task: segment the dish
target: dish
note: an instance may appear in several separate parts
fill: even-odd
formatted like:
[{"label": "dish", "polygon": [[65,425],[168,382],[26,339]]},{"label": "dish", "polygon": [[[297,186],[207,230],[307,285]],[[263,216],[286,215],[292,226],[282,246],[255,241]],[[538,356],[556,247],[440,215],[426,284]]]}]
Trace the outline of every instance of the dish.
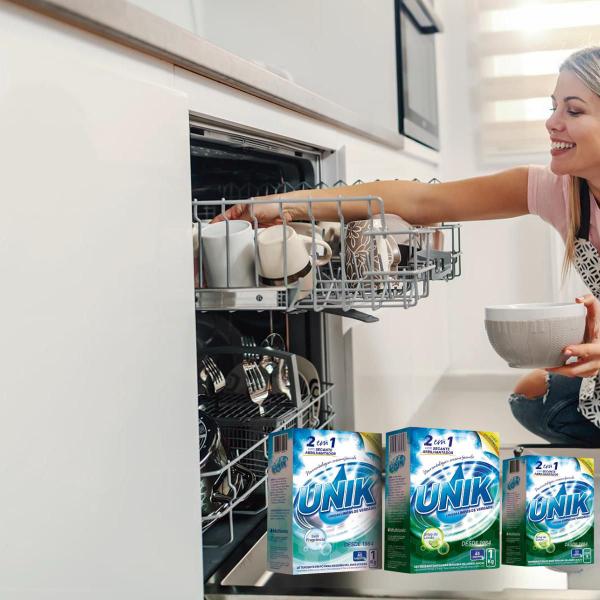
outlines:
[{"label": "dish", "polygon": [[512,368],[544,368],[562,366],[569,357],[562,353],[567,345],[582,343],[585,334],[586,310],[582,304],[570,303],[532,303],[491,306],[485,308],[485,326],[489,341],[494,349]]},{"label": "dish", "polygon": [[[299,355],[296,355],[296,364],[297,364],[301,398],[303,403],[311,402],[321,394],[321,382],[316,368],[309,360]],[[320,404],[320,399],[312,406],[308,412],[308,418],[305,426],[312,428],[319,426]]]}]

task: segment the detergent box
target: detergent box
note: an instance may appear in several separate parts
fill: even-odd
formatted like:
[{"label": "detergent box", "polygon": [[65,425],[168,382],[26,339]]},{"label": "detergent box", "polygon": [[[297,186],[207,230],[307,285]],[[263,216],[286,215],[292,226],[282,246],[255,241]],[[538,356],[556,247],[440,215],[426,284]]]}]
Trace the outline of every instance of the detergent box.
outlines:
[{"label": "detergent box", "polygon": [[410,427],[386,433],[386,476],[385,489],[384,566],[386,570],[415,573],[499,568],[500,508],[499,437],[494,432]]},{"label": "detergent box", "polygon": [[503,491],[502,564],[528,566],[548,566],[582,564],[593,564],[594,557],[594,460],[589,458],[538,456],[525,456],[503,461]]},{"label": "detergent box", "polygon": [[324,430],[292,429],[271,433],[268,439],[268,475],[267,479],[268,511],[267,537],[268,551],[268,568],[273,572],[297,574],[375,569],[381,568],[382,461],[381,434]]}]

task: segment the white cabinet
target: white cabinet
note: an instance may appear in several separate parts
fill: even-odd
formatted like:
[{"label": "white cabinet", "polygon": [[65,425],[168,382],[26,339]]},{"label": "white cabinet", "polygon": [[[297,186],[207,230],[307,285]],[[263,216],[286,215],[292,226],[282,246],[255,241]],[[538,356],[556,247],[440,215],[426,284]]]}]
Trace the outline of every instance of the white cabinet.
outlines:
[{"label": "white cabinet", "polygon": [[197,600],[202,594],[194,324],[187,103],[184,96],[169,88],[98,66],[81,56],[88,50],[79,33],[63,35],[45,28],[42,19],[0,3],[0,308],[0,512],[2,519],[0,550],[0,598],[60,600],[171,598]]}]

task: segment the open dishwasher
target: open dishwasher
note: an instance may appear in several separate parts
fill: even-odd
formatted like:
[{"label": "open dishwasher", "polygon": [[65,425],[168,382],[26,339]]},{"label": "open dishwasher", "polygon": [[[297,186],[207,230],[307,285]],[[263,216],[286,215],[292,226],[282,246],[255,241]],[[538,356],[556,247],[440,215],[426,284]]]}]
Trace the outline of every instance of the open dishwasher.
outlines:
[{"label": "open dishwasher", "polygon": [[[203,528],[203,573],[206,597],[220,598],[235,595],[298,595],[318,588],[322,595],[356,595],[359,588],[367,593],[373,582],[361,584],[362,572],[293,577],[266,572],[266,441],[270,432],[291,428],[336,428],[336,411],[343,410],[344,394],[336,379],[344,377],[335,352],[340,337],[340,315],[376,322],[373,311],[385,307],[412,308],[430,293],[430,284],[436,280],[448,281],[460,275],[460,230],[458,226],[416,227],[396,223],[384,214],[382,199],[374,197],[337,198],[334,202],[337,220],[325,223],[314,218],[320,204],[319,189],[344,184],[329,168],[328,152],[286,140],[275,140],[191,118],[192,217],[195,237],[196,323]],[[302,226],[311,268],[299,279],[284,268],[279,279],[267,282],[261,276],[258,237],[264,230],[253,212],[265,201],[261,196],[305,189],[306,196],[294,201],[306,205],[308,216]],[[215,216],[240,202],[248,207],[253,269],[249,282],[242,287],[233,282],[239,261],[234,254],[234,222],[224,222],[224,252],[218,253],[224,284],[212,287],[207,266],[207,227]],[[344,217],[346,204],[361,202],[368,213],[362,230],[352,233],[353,224]],[[292,249],[285,235],[282,240],[282,265],[287,265]],[[331,251],[326,260],[323,256],[323,245]]]}]

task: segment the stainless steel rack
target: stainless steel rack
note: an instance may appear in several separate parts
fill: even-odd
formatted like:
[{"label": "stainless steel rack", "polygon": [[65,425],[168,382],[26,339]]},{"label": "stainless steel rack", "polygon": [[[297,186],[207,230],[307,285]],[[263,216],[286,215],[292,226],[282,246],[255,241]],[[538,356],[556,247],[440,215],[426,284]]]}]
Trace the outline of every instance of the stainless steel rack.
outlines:
[{"label": "stainless steel rack", "polygon": [[[219,417],[220,412],[214,399],[203,404],[208,413],[216,417],[228,445],[229,451],[237,454],[225,467],[214,471],[201,473],[202,478],[213,478],[226,477],[231,488],[235,486],[232,471],[238,464],[249,468],[256,476],[255,483],[229,504],[220,509],[202,517],[202,528],[204,533],[219,520],[228,519],[228,538],[220,541],[218,545],[225,545],[234,541],[233,527],[235,514],[250,514],[267,509],[265,494],[263,505],[249,510],[244,510],[240,507],[265,483],[267,475],[267,441],[269,433],[286,429],[307,427],[312,415],[321,406],[320,418],[314,426],[323,429],[327,428],[335,416],[330,401],[330,393],[334,387],[333,383],[322,382],[322,392],[307,402],[300,408],[293,406],[280,397],[273,397],[266,403],[267,415],[260,417],[256,408],[249,405],[249,401],[244,397],[229,397],[223,401],[228,405],[228,413],[225,418]],[[255,415],[248,417],[248,408],[255,410]]]},{"label": "stainless steel rack", "polygon": [[[202,225],[198,225],[198,249],[197,264],[199,286],[196,290],[196,308],[203,311],[220,310],[276,310],[287,311],[308,310],[321,311],[329,309],[347,311],[358,308],[378,309],[387,306],[408,308],[417,304],[419,300],[428,296],[431,280],[452,280],[461,274],[461,252],[460,229],[458,223],[427,227],[397,225],[390,216],[384,214],[384,204],[381,198],[369,196],[345,197],[336,199],[312,197],[317,192],[313,190],[305,198],[293,199],[253,198],[242,200],[192,200],[194,221],[200,223],[207,218],[224,212],[233,205],[246,206],[246,218],[251,222],[254,242],[254,285],[243,287],[231,287],[230,222],[226,220],[225,251],[226,287],[204,287],[204,255]],[[263,285],[259,277],[261,266],[257,242],[260,231],[259,220],[256,215],[264,205],[275,205],[280,220],[284,221],[283,202],[287,205],[305,204],[308,219],[312,268],[301,284],[294,280],[291,273],[283,272],[277,286]],[[339,250],[326,265],[317,266],[321,223],[314,216],[322,203],[335,204],[339,225],[338,244]],[[357,202],[367,207],[368,223],[362,234],[366,241],[362,255],[358,255],[348,246],[349,222],[343,215]],[[388,240],[397,244],[403,256],[402,263],[383,268],[378,253]],[[282,234],[283,253],[281,265],[287,265],[287,238]],[[435,246],[435,241],[446,234],[448,249]]]},{"label": "stainless steel rack", "polygon": [[216,470],[200,472],[207,485],[202,487],[208,490],[211,481],[226,480],[229,488],[236,489],[235,469],[243,469],[253,475],[253,483],[249,488],[202,518],[202,528],[205,533],[218,522],[227,524],[214,543],[205,542],[205,547],[222,547],[234,541],[234,520],[236,515],[258,514],[267,508],[265,493],[259,494],[266,480],[268,464],[267,451],[267,441],[270,433],[290,428],[328,428],[335,417],[331,395],[334,384],[321,381],[319,393],[309,389],[303,391],[298,376],[295,355],[271,348],[253,346],[244,348],[222,347],[212,349],[213,356],[246,352],[266,354],[283,358],[288,366],[291,394],[271,393],[260,408],[242,393],[224,391],[210,396],[202,395],[198,397],[198,407],[212,417],[217,424],[229,457],[228,463]]}]

